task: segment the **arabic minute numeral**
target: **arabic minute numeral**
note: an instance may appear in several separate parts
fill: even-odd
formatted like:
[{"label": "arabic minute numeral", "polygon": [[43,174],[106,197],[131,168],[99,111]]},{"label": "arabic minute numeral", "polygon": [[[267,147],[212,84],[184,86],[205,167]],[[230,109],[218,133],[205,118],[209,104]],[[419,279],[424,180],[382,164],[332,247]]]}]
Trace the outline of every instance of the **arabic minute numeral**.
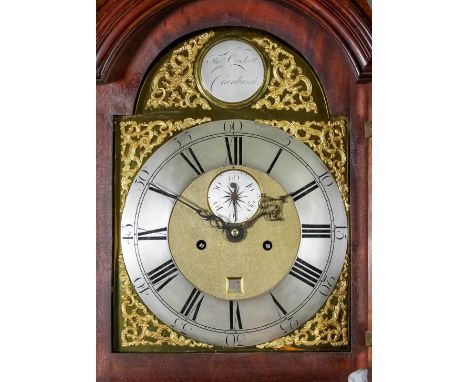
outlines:
[{"label": "arabic minute numeral", "polygon": [[[281,317],[283,314],[283,316],[287,314],[286,310],[283,307],[278,301],[272,293],[270,291],[270,294],[277,310],[278,311],[278,315]],[[282,315],[280,314],[282,313]]]},{"label": "arabic minute numeral", "polygon": [[335,238],[338,240],[342,240],[342,239],[347,237],[346,233],[341,230],[341,229],[345,229],[348,227],[344,226],[336,226],[335,229]]},{"label": "arabic minute numeral", "polygon": [[224,131],[227,132],[238,132],[242,131],[243,127],[243,125],[242,121],[238,120],[233,120],[231,121],[226,121],[224,124]]},{"label": "arabic minute numeral", "polygon": [[187,332],[193,330],[193,326],[189,323],[179,318],[177,318],[171,326],[177,331],[185,335],[187,335],[186,331]]},{"label": "arabic minute numeral", "polygon": [[318,290],[320,294],[327,297],[328,296],[329,296],[334,287],[336,283],[336,278],[332,276],[328,276],[325,281],[322,282]]},{"label": "arabic minute numeral", "polygon": [[276,154],[268,169],[266,173],[269,174],[272,170],[278,159],[283,150],[281,147]]},{"label": "arabic minute numeral", "polygon": [[295,329],[299,326],[299,324],[298,320],[293,318],[294,317],[287,317],[289,318],[285,318],[279,325],[284,334],[285,334],[289,333]]},{"label": "arabic minute numeral", "polygon": [[180,147],[178,147],[179,149],[188,144],[192,141],[192,138],[188,131],[185,132],[180,134],[173,138],[173,141]]},{"label": "arabic minute numeral", "polygon": [[137,187],[138,191],[142,191],[145,185],[149,178],[149,172],[143,169],[144,170],[140,170],[134,182]]},{"label": "arabic minute numeral", "polygon": [[333,177],[329,174],[331,173],[327,172],[318,177],[323,185],[328,187],[332,185],[333,183]]},{"label": "arabic minute numeral", "polygon": [[314,180],[300,188],[294,192],[290,193],[290,195],[293,199],[295,203],[296,202],[305,196],[318,188],[318,183]]},{"label": "arabic minute numeral", "polygon": [[164,228],[160,228],[151,230],[143,230],[139,232],[137,236],[139,241],[144,240],[167,240],[167,227],[162,227]]}]

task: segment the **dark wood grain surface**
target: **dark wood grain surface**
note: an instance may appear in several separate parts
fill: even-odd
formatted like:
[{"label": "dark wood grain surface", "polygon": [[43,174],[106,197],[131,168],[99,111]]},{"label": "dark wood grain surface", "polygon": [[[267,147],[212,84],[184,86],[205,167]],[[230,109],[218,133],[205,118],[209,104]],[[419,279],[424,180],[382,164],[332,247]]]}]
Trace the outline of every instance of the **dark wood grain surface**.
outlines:
[{"label": "dark wood grain surface", "polygon": [[[331,382],[346,381],[350,372],[369,366],[368,351],[364,342],[364,334],[368,327],[368,186],[368,141],[365,137],[364,125],[370,118],[371,39],[370,20],[350,1],[326,0],[242,0],[201,0],[197,1],[175,0],[121,0],[107,2],[100,8],[97,18],[97,208],[97,290],[96,294],[97,356],[97,381],[104,381],[304,381]],[[351,351],[343,353],[319,353],[307,352],[212,354],[125,354],[112,352],[111,304],[112,294],[112,115],[132,114],[139,87],[146,72],[161,51],[175,41],[195,31],[218,26],[247,26],[271,33],[296,48],[309,62],[319,76],[326,93],[331,115],[348,117],[350,130],[351,242],[352,265],[351,288],[352,299],[351,314]]]}]

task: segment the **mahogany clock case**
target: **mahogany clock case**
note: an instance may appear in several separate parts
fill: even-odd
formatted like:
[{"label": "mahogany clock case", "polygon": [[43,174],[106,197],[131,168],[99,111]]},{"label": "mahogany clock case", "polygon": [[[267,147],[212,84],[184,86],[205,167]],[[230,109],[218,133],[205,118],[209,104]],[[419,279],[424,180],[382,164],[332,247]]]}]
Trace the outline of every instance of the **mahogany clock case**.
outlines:
[{"label": "mahogany clock case", "polygon": [[[97,39],[98,43],[97,64],[97,338],[97,380],[153,380],[157,374],[159,380],[232,380],[249,377],[254,380],[281,380],[285,379],[328,381],[345,380],[351,371],[370,366],[364,333],[369,329],[368,286],[368,175],[369,141],[365,135],[365,125],[370,119],[370,21],[352,2],[322,1],[200,1],[122,1],[117,4],[103,6],[98,13]],[[112,352],[112,197],[113,151],[112,120],[114,115],[128,115],[133,113],[140,84],[155,58],[172,43],[201,30],[226,26],[248,26],[278,37],[299,51],[313,66],[325,90],[331,115],[347,115],[349,126],[350,222],[352,229],[351,243],[351,347],[348,353],[310,353],[306,352],[213,354],[122,354]]]}]

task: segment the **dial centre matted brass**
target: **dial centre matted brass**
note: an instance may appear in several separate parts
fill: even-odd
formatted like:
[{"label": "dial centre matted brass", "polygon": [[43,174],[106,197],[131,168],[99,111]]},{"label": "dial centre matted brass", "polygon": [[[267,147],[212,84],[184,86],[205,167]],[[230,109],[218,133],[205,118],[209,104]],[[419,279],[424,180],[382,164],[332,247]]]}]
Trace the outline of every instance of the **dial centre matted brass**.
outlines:
[{"label": "dial centre matted brass", "polygon": [[[297,256],[301,235],[300,221],[292,198],[287,198],[282,207],[282,220],[269,221],[261,217],[247,227],[243,240],[238,242],[232,242],[227,239],[224,231],[212,226],[209,221],[204,220],[195,212],[177,201],[172,211],[168,228],[168,240],[172,256],[177,266],[184,276],[198,289],[219,298],[233,300],[255,297],[270,290],[288,274]],[[188,200],[209,212],[207,193],[211,182],[220,173],[229,169],[243,170],[255,179],[263,193],[270,197],[279,197],[287,194],[283,187],[267,174],[245,166],[224,166],[201,175],[182,192],[181,198]],[[267,240],[273,244],[270,250],[265,250],[263,244]],[[196,245],[201,240],[207,244],[201,251]]]}]

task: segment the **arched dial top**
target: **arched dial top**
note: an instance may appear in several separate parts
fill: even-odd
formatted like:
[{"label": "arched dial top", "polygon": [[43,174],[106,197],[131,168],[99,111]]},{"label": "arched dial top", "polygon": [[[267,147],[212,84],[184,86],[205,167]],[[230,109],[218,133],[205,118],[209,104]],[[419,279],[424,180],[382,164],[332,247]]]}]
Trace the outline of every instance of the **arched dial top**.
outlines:
[{"label": "arched dial top", "polygon": [[201,32],[175,44],[162,55],[149,72],[141,87],[135,107],[135,114],[144,114],[167,110],[189,111],[194,109],[203,110],[204,115],[216,120],[231,117],[234,109],[242,112],[238,115],[252,119],[261,117],[259,110],[268,111],[271,119],[289,119],[292,113],[301,120],[305,117],[302,112],[308,113],[307,121],[311,118],[322,120],[330,117],[324,89],[309,60],[305,59],[299,52],[274,36],[251,28],[224,27]]},{"label": "arched dial top", "polygon": [[[322,305],[331,293],[343,266],[347,245],[347,218],[339,190],[327,168],[309,148],[281,130],[247,120],[230,120],[212,122],[192,128],[165,143],[146,161],[135,178],[128,194],[121,222],[121,241],[125,264],[132,283],[145,304],[160,320],[187,336],[213,345],[235,347],[256,345],[285,335],[306,322]],[[258,210],[252,218],[242,222],[226,222],[209,208],[208,197],[210,184],[218,175],[227,170],[243,171],[253,177],[261,189],[262,197]],[[246,246],[245,256],[277,256],[277,246],[293,253],[275,282],[269,264],[260,257],[255,272],[271,282],[271,286],[245,297],[248,285],[242,274],[242,251],[238,250],[248,242],[249,238],[255,239]],[[200,278],[216,275],[223,283],[224,296],[209,290],[190,275],[190,259]],[[208,270],[196,262],[212,246],[222,249],[218,263],[224,265]],[[174,251],[174,246],[183,246],[183,266]],[[229,264],[229,250],[236,253],[238,266]],[[178,213],[184,218],[174,222],[172,216]],[[259,227],[271,233],[263,237]],[[296,223],[286,206],[296,214]],[[194,191],[183,194],[192,184]]]}]

